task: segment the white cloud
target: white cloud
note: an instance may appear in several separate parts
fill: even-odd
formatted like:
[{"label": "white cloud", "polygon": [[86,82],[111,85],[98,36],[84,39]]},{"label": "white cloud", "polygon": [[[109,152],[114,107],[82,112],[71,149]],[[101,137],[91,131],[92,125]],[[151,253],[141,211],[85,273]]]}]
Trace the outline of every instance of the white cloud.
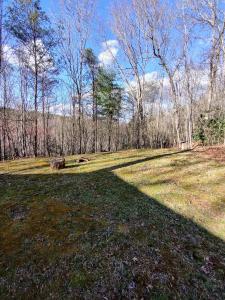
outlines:
[{"label": "white cloud", "polygon": [[[33,55],[33,43],[29,43],[28,45],[19,47],[16,51],[11,47],[8,45],[3,45],[3,56],[5,60],[5,61],[14,66],[19,66],[20,64],[20,60],[23,60],[33,71],[34,69],[35,63]],[[39,66],[39,71],[43,72],[43,71],[53,68],[53,65],[52,60],[50,55],[46,49],[42,41],[38,39],[37,43],[38,53],[37,58]]]},{"label": "white cloud", "polygon": [[[53,68],[53,65],[51,57],[42,41],[41,39],[37,40],[37,51],[38,51],[37,55],[37,59],[39,67],[39,71],[42,72],[43,72],[48,69],[48,70]],[[24,57],[25,60],[29,67],[34,71],[35,67],[35,60],[33,54],[33,43],[31,43],[22,49]]]},{"label": "white cloud", "polygon": [[[143,86],[145,85],[143,84],[151,83],[155,83],[159,81],[160,80],[160,76],[159,76],[158,72],[154,71],[152,72],[147,73],[142,76],[140,76],[140,80]],[[134,79],[129,82],[129,84],[128,86],[127,84],[125,89],[128,91],[131,89],[135,90],[135,89],[137,86],[137,81]]]},{"label": "white cloud", "polygon": [[71,115],[71,105],[68,103],[64,104],[66,103],[57,103],[59,104],[55,104],[50,107],[50,113],[57,115],[63,116],[62,115],[68,116]]},{"label": "white cloud", "polygon": [[111,47],[118,48],[119,46],[119,44],[117,40],[109,40],[107,41],[106,41],[102,43],[102,47],[106,49],[109,47]]},{"label": "white cloud", "polygon": [[117,40],[109,40],[102,43],[102,47],[103,51],[99,54],[98,58],[101,64],[108,66],[112,64],[115,59],[116,55],[117,56],[119,49],[119,44]]},{"label": "white cloud", "polygon": [[5,60],[6,61],[10,64],[13,65],[17,65],[19,64],[18,59],[13,48],[12,48],[8,45],[3,45],[3,56]]},{"label": "white cloud", "polygon": [[146,73],[144,76],[145,82],[150,82],[158,80],[159,74],[158,76],[158,72],[154,71],[150,73]]}]

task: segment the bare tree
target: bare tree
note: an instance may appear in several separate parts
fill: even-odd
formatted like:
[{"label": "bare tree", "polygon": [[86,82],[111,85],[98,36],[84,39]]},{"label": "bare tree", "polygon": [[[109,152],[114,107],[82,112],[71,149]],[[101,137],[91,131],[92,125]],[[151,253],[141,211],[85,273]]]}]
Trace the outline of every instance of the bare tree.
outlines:
[{"label": "bare tree", "polygon": [[3,53],[3,0],[0,0],[0,75],[2,71]]},{"label": "bare tree", "polygon": [[[208,52],[203,56],[207,58],[207,63],[209,67],[209,81],[208,94],[207,109],[208,114],[211,111],[212,107],[216,100],[217,88],[217,78],[220,67],[220,60],[222,56],[224,59],[224,44],[225,22],[225,15],[224,10],[218,0],[199,0],[197,1],[189,0],[187,4],[189,5],[188,16],[190,18],[193,20],[193,23],[197,28],[204,29],[199,31],[204,34],[196,36],[206,41],[207,46],[209,43],[209,47],[205,47],[204,51]],[[220,68],[224,68],[224,62],[222,67]]]},{"label": "bare tree", "polygon": [[145,124],[143,104],[143,94],[146,83],[146,69],[148,62],[147,58],[149,53],[148,50],[148,46],[141,33],[140,20],[133,15],[133,7],[130,1],[117,2],[115,1],[112,11],[114,21],[112,27],[123,53],[123,57],[125,58],[127,65],[122,64],[115,58],[117,67],[123,79],[127,85],[128,91],[136,104],[136,147],[139,149],[146,140],[145,131]]},{"label": "bare tree", "polygon": [[175,125],[177,138],[177,144],[180,145],[181,139],[180,109],[179,98],[179,92],[176,80],[176,76],[181,66],[183,54],[182,39],[180,38],[179,31],[176,26],[176,17],[175,6],[171,7],[167,1],[151,0],[133,0],[135,11],[141,25],[142,31],[145,38],[150,44],[152,49],[152,53],[155,58],[158,59],[160,65],[163,69],[168,77],[174,108]]},{"label": "bare tree", "polygon": [[63,20],[61,20],[61,24],[63,24],[61,34],[62,35],[61,44],[62,55],[63,57],[65,69],[70,79],[72,86],[73,93],[72,98],[72,114],[73,122],[72,137],[73,143],[72,147],[73,149],[73,153],[75,153],[75,127],[76,101],[78,104],[78,117],[79,139],[79,153],[83,152],[82,151],[82,102],[85,92],[86,94],[85,85],[85,50],[87,46],[87,42],[90,34],[90,28],[93,12],[94,6],[94,2],[91,0],[86,0],[81,2],[77,0],[75,1],[67,1],[65,0],[63,8],[64,16]]}]

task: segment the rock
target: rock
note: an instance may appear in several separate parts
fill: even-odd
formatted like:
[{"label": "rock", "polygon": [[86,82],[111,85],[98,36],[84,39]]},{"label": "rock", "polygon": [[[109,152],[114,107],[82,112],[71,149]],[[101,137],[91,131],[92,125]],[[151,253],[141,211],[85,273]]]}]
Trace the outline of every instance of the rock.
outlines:
[{"label": "rock", "polygon": [[53,159],[50,163],[51,168],[53,169],[57,169],[57,170],[65,168],[65,158],[55,158],[57,159]]}]

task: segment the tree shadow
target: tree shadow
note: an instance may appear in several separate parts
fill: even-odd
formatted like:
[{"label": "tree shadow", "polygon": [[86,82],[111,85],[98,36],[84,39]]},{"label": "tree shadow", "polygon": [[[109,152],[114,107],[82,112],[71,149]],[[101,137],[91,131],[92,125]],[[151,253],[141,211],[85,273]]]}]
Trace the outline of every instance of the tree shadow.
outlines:
[{"label": "tree shadow", "polygon": [[104,297],[110,299],[225,299],[225,242],[214,236],[192,221],[164,206],[155,199],[143,194],[134,186],[122,180],[113,171],[140,163],[179,153],[179,152],[154,156],[112,166],[96,171],[76,174],[70,173],[35,174],[27,175],[0,175],[1,201],[0,226],[0,296],[21,299],[27,298],[32,299],[100,299]]},{"label": "tree shadow", "polygon": [[[118,169],[118,167],[122,168],[149,161],[154,160],[165,157],[174,156],[174,155],[183,153],[190,152],[190,150],[181,150],[183,151],[172,152],[156,155],[152,156],[148,156],[143,158],[137,159],[132,160],[134,161],[129,161],[125,163],[123,161],[122,163],[119,161],[123,160],[136,158],[138,156],[133,155],[133,156],[117,158],[113,161],[114,165],[110,167],[107,168],[107,171],[113,171],[114,169]],[[96,161],[95,159],[87,161],[88,162],[82,162],[80,163],[74,162],[74,159],[70,159],[67,163],[66,168],[74,168],[76,167],[88,165],[88,166],[93,165],[98,165],[103,163],[106,164],[112,164],[112,160],[111,159],[99,161]],[[110,152],[109,154],[114,154]],[[104,165],[103,168],[105,168]],[[69,166],[68,164],[69,162]]]},{"label": "tree shadow", "polygon": [[17,170],[18,171],[10,171],[10,175],[11,174],[18,172],[22,172],[33,171],[40,170],[49,166],[49,164],[50,163],[46,162],[42,164],[37,166],[31,166]]}]

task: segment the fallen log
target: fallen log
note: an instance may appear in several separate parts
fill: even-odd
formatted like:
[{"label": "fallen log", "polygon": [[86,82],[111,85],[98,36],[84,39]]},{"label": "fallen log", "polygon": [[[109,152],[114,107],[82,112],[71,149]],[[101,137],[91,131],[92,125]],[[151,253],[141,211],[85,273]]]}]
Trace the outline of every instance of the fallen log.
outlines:
[{"label": "fallen log", "polygon": [[64,169],[65,167],[65,158],[56,158],[52,160],[51,159],[50,166],[52,169],[60,170],[58,169]]}]

